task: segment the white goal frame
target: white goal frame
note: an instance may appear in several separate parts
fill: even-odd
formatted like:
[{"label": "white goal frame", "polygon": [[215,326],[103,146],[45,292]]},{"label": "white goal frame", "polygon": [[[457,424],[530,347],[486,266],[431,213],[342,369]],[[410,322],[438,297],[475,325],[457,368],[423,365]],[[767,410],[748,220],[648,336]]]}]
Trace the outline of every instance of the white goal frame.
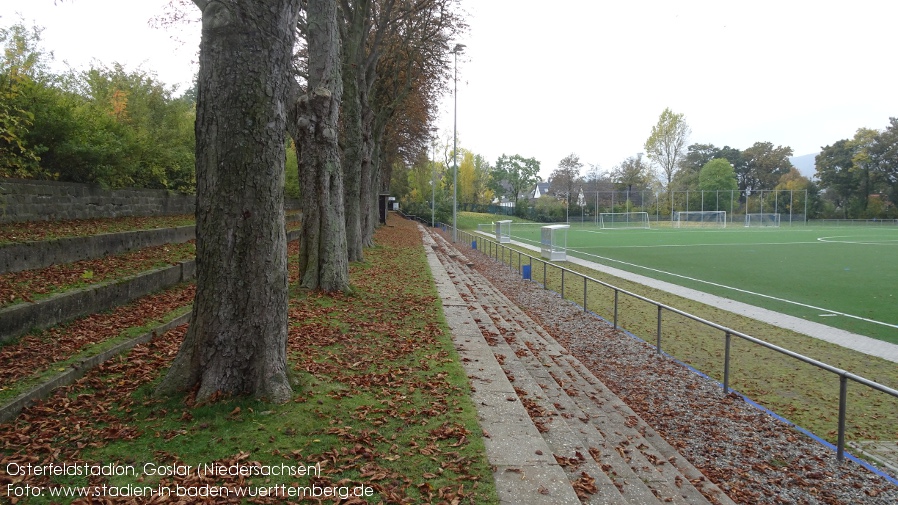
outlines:
[{"label": "white goal frame", "polygon": [[623,213],[600,213],[599,218],[599,227],[602,229],[650,229],[648,212],[625,212]]},{"label": "white goal frame", "polygon": [[726,211],[680,211],[675,213],[673,221],[676,228],[695,227],[714,227],[725,228],[727,223]]},{"label": "white goal frame", "polygon": [[745,215],[745,227],[780,227],[781,213],[749,213]]}]

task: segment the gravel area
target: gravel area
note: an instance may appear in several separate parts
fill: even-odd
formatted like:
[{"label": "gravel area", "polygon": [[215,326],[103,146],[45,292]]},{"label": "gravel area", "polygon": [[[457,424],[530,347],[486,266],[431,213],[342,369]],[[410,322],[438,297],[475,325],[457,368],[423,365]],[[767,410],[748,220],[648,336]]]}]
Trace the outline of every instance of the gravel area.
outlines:
[{"label": "gravel area", "polygon": [[739,504],[898,504],[898,486],[850,461],[838,464],[834,452],[786,424],[748,404],[737,394],[724,395],[720,386],[670,359],[658,356],[653,347],[607,325],[596,324],[597,319],[535,283],[522,281],[517,274],[479,252],[464,252],[475,268],[563,345],[696,467]]}]

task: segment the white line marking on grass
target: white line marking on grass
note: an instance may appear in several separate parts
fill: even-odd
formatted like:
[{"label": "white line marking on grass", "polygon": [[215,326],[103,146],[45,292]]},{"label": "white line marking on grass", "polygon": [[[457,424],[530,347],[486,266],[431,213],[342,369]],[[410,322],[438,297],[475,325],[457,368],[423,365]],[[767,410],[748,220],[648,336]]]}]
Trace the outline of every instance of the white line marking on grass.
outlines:
[{"label": "white line marking on grass", "polygon": [[698,247],[723,246],[727,247],[738,246],[743,247],[761,245],[782,245],[805,244],[819,244],[822,242],[816,241],[810,242],[786,242],[758,243],[754,242],[750,243],[734,243],[722,244],[718,243],[704,244],[663,244],[641,245],[620,245],[592,246],[596,248],[656,248],[679,247]]},{"label": "white line marking on grass", "polygon": [[833,236],[829,237],[821,237],[817,239],[818,242],[827,243],[841,243],[848,244],[871,245],[898,245],[898,239],[878,240],[877,239],[871,240],[838,240],[841,239],[847,239],[852,237],[850,236]]},{"label": "white line marking on grass", "polygon": [[607,261],[618,263],[625,265],[675,277],[691,281],[709,285],[773,300],[824,312],[828,314],[842,316],[875,324],[898,329],[898,324],[893,324],[875,320],[811,305],[769,295],[754,292],[717,283],[657,269],[588,253],[573,248],[568,250]]}]

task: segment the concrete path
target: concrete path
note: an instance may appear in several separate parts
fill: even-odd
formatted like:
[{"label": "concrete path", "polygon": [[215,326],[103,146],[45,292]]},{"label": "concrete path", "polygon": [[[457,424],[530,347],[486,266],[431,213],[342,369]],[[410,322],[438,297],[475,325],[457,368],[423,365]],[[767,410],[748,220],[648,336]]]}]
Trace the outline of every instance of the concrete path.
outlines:
[{"label": "concrete path", "polygon": [[439,235],[429,233],[421,228],[428,260],[462,364],[472,384],[472,393],[501,504],[696,504],[709,503],[732,504],[730,500],[549,335],[470,266],[466,258]]},{"label": "concrete path", "polygon": [[[568,255],[568,262],[582,266],[667,292],[780,327],[805,335],[832,343],[866,354],[898,363],[898,345],[864,336],[811,321],[695,290],[593,262]],[[540,249],[530,244],[512,241],[513,244],[539,253]]]}]

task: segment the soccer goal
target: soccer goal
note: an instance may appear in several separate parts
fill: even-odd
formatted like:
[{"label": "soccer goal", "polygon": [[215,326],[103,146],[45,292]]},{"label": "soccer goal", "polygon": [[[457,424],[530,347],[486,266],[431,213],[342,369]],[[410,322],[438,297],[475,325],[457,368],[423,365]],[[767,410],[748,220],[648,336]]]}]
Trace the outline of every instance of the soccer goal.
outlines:
[{"label": "soccer goal", "polygon": [[726,228],[726,211],[681,211],[675,212],[674,219],[675,227],[679,228],[692,227],[713,227]]},{"label": "soccer goal", "polygon": [[624,213],[600,213],[600,227],[603,229],[650,229],[648,212],[626,212]]},{"label": "soccer goal", "polygon": [[745,227],[780,227],[780,213],[749,213],[745,215]]}]

